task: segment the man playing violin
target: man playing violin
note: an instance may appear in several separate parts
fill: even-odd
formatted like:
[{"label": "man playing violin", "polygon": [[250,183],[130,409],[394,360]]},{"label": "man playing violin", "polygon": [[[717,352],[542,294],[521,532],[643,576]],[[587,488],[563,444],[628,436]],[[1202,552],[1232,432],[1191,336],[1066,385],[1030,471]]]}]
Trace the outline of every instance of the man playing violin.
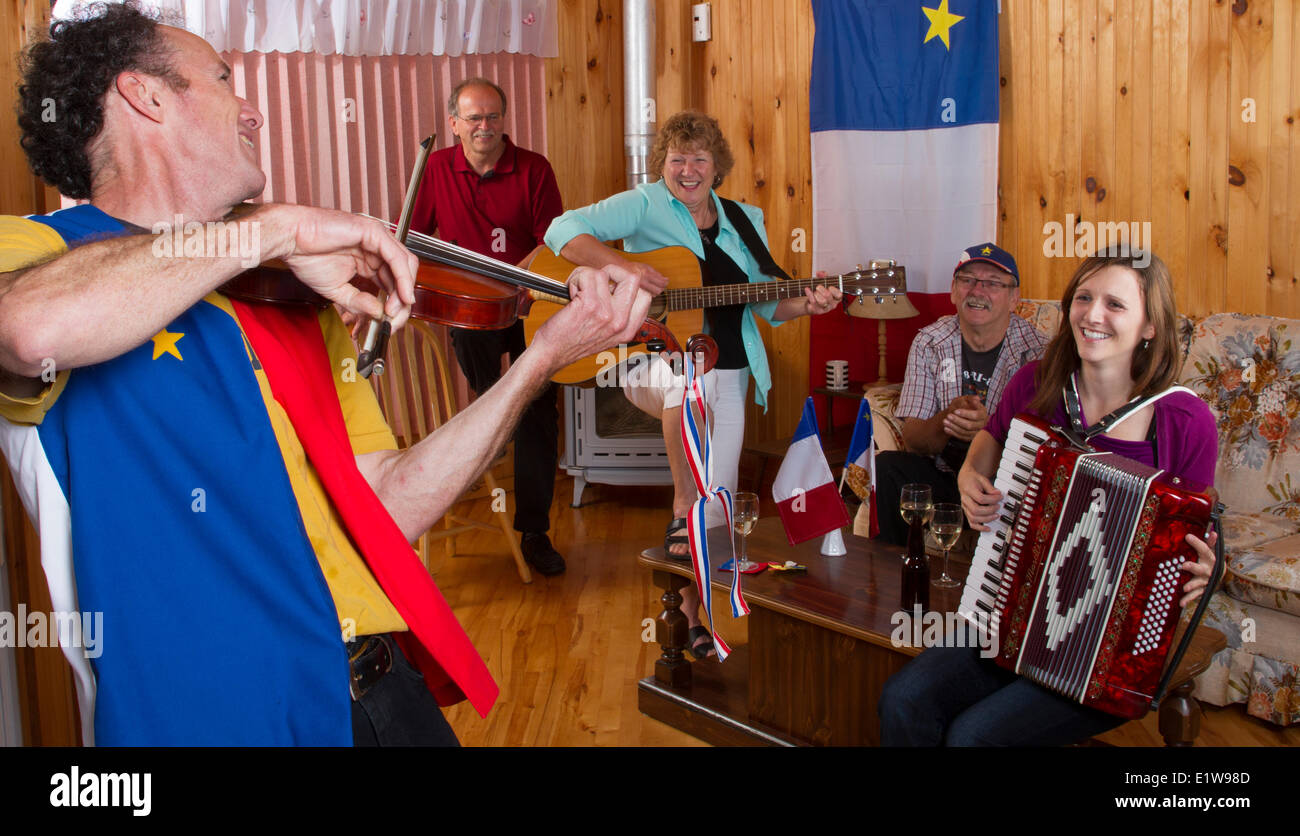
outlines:
[{"label": "man playing violin", "polygon": [[[497,686],[409,546],[472,483],[556,369],[632,336],[650,300],[626,271],[578,270],[569,280],[574,302],[552,320],[499,383],[449,425],[400,453],[367,384],[355,375],[355,355],[335,309],[246,304],[219,292],[241,270],[239,253],[216,246],[227,212],[264,189],[253,140],[263,116],[232,91],[229,69],[205,41],[182,30],[161,26],[128,3],[54,25],[49,39],[29,49],[20,90],[22,142],[35,172],[83,205],[41,217],[0,219],[0,441],[39,534],[54,609],[102,613],[103,636],[94,658],[66,635],[62,643],[76,675],[84,741],[105,744],[274,744],[455,743],[437,706],[465,698],[486,714]],[[265,204],[240,220],[256,224],[259,260],[282,259],[297,280],[342,310],[403,325],[414,298],[415,259],[377,222],[336,211]],[[160,255],[155,234],[179,217],[187,223],[185,252]],[[387,304],[349,284],[359,274],[387,291]]]},{"label": "man playing violin", "polygon": [[[542,241],[550,222],[562,212],[561,196],[551,166],[544,156],[516,146],[503,131],[507,105],[504,90],[486,78],[470,78],[454,86],[448,101],[449,128],[459,142],[430,154],[412,216],[411,230],[431,234],[486,256],[514,264],[522,262]],[[558,415],[555,385],[546,387],[528,406],[514,435],[515,509],[514,526],[521,534],[521,549],[528,563],[542,575],[557,575],[565,571],[565,561],[548,539],[558,453]],[[451,329],[456,358],[471,387],[480,396],[499,379],[503,353],[515,361],[525,349],[523,323],[517,320],[512,326],[497,330]]]}]

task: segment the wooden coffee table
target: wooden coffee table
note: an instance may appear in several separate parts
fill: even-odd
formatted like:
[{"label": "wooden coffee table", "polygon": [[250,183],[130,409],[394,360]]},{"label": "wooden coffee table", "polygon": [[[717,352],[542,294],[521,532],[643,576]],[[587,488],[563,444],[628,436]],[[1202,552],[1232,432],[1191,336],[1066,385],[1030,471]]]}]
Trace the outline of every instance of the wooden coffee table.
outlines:
[{"label": "wooden coffee table", "polygon": [[[809,568],[806,574],[767,571],[744,577],[743,588],[750,610],[747,645],[738,647],[724,664],[712,658],[689,663],[684,654],[688,631],[679,591],[694,580],[688,563],[666,559],[662,548],[648,549],[639,559],[663,590],[664,610],[657,620],[657,636],[663,651],[652,676],[637,683],[640,711],[714,745],[876,745],[879,741],[877,705],[884,682],[921,649],[894,645],[895,615],[899,611],[902,550],[845,533],[848,555],[828,558],[819,553],[821,538],[790,548],[778,519],[766,518],[758,523],[748,543],[751,560],[779,562],[793,560]],[[1227,642],[1219,631],[1202,624],[1171,682],[1171,692],[1160,705],[1159,728],[1168,746],[1191,746],[1199,730],[1200,708],[1191,695],[1194,679]],[[726,607],[731,574],[715,571],[727,558],[725,529],[710,530],[715,608]],[[961,587],[946,591],[931,586],[931,610],[952,613],[959,603]],[[949,572],[963,583],[970,561],[954,553]],[[938,561],[932,558],[932,572],[938,573]]]},{"label": "wooden coffee table", "polygon": [[[891,639],[901,598],[901,549],[845,533],[848,555],[828,558],[819,553],[821,538],[791,548],[778,519],[762,518],[748,540],[751,560],[781,562],[792,560],[808,567],[808,573],[765,572],[743,578],[743,591],[752,612],[748,618],[748,644],[737,649],[725,663],[712,659],[689,663],[683,654],[688,633],[678,591],[694,580],[688,563],[666,559],[662,548],[648,549],[639,562],[653,571],[655,583],[665,590],[656,632],[663,651],[655,666],[655,675],[639,682],[640,711],[708,742],[725,745],[875,745],[879,741],[877,703],[883,683],[920,649],[895,646]],[[715,571],[729,556],[724,528],[710,530],[715,608],[726,607],[731,574]],[[962,589],[945,590],[931,587],[931,609],[943,612],[955,611]],[[969,563],[954,557],[951,572],[962,581]]]}]

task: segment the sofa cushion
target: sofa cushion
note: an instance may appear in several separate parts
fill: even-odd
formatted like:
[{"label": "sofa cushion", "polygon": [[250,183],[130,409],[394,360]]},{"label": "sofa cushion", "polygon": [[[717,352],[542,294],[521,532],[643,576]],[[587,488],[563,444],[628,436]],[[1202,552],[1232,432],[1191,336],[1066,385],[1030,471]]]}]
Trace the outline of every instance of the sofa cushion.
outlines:
[{"label": "sofa cushion", "polygon": [[1215,484],[1230,509],[1259,511],[1300,523],[1300,479],[1291,475],[1300,472],[1300,345],[1293,344],[1300,321],[1264,316],[1216,314],[1196,323],[1190,353],[1181,373],[1181,381],[1207,401],[1216,417],[1221,444]]},{"label": "sofa cushion", "polygon": [[1216,654],[1209,669],[1196,679],[1195,697],[1216,705],[1245,702],[1248,714],[1283,726],[1300,722],[1300,627],[1294,617],[1277,611],[1241,602],[1216,592],[1206,613],[1205,624],[1220,630],[1228,640],[1228,647]]},{"label": "sofa cushion", "polygon": [[1050,338],[1056,334],[1061,320],[1061,310],[1059,302],[1043,300],[1022,300],[1016,305],[1015,313],[1026,320],[1038,331]]},{"label": "sofa cushion", "polygon": [[[1236,599],[1300,617],[1300,534],[1265,543],[1252,549],[1235,550],[1228,555],[1227,565],[1228,570],[1223,591]],[[1300,641],[1300,622],[1296,626],[1298,643]]]},{"label": "sofa cushion", "polygon": [[878,451],[897,450],[905,450],[900,421],[894,417],[901,392],[901,384],[890,384],[881,386],[873,386],[867,389],[865,396],[868,400],[872,414],[873,435]]},{"label": "sofa cushion", "polygon": [[[1271,541],[1281,539],[1300,532],[1300,523],[1286,518],[1263,513],[1250,513],[1235,511],[1230,506],[1223,516],[1221,522],[1224,534],[1225,547],[1230,554],[1257,547]],[[1232,501],[1233,496],[1220,496],[1226,501]]]}]

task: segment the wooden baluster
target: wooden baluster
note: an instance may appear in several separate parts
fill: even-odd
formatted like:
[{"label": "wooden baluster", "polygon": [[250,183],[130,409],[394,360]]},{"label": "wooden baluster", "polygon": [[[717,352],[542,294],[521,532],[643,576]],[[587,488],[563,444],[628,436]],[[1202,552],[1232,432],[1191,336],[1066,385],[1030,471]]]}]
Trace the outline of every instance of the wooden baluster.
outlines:
[{"label": "wooden baluster", "polygon": [[686,615],[681,610],[682,597],[679,590],[693,582],[691,578],[681,576],[671,572],[657,570],[653,572],[653,582],[665,591],[661,598],[664,608],[656,620],[656,637],[662,648],[662,655],[655,663],[655,680],[661,684],[677,688],[689,687],[691,683],[691,665],[684,655],[688,639],[689,627]]}]

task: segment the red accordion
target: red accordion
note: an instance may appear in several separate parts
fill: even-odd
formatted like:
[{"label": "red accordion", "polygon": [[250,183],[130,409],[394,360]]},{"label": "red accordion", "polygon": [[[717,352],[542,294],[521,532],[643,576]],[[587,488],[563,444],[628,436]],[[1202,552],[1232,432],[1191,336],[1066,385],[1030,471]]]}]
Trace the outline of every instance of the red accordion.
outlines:
[{"label": "red accordion", "polygon": [[1216,502],[1161,471],[1115,454],[1098,452],[1075,443],[1034,415],[1022,414],[1012,421],[994,486],[1005,496],[1000,516],[979,539],[958,611],[998,647],[997,663],[1081,703],[1129,719],[1143,715],[1161,695],[1163,671],[1179,616],[1181,589],[1191,576],[1178,567],[1197,557],[1184,538],[1188,532],[1204,538]]}]

